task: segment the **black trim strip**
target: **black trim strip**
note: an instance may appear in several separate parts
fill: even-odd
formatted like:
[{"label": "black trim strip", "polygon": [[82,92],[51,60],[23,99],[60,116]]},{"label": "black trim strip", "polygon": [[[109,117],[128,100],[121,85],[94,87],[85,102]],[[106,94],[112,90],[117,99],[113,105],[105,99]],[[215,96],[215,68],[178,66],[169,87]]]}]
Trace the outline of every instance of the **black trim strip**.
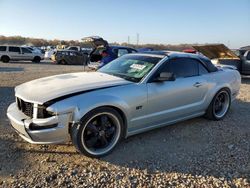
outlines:
[{"label": "black trim strip", "polygon": [[56,98],[46,102],[43,104],[45,107],[46,108],[51,105],[57,102],[71,97],[82,94],[90,92],[104,89],[116,87],[127,85],[131,84],[130,83],[128,84],[116,85],[104,87],[94,89],[84,90],[86,91],[81,91],[74,93],[69,94]]},{"label": "black trim strip", "polygon": [[58,126],[57,122],[56,124],[47,125],[43,126],[36,125],[38,124],[31,123],[29,126],[29,129],[33,131],[34,130],[41,130],[54,128]]}]

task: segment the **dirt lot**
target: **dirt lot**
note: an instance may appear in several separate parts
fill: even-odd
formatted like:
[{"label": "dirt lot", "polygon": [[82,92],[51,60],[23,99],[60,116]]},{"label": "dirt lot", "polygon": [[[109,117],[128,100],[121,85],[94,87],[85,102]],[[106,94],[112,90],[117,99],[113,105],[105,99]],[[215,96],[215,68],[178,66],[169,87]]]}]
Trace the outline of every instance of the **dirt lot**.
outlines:
[{"label": "dirt lot", "polygon": [[6,116],[6,110],[9,104],[14,101],[14,86],[33,79],[56,74],[68,72],[74,72],[83,70],[82,66],[62,66],[45,63],[36,64],[25,62],[13,62],[6,64],[0,63],[0,183],[0,187],[250,187],[250,78],[243,78],[240,94],[237,99],[233,104],[226,118],[222,121],[209,121],[203,118],[197,118],[142,134],[131,137],[120,143],[113,153],[99,160],[86,157],[77,153],[71,143],[67,143],[59,145],[33,145],[26,142],[19,137],[11,128]]}]

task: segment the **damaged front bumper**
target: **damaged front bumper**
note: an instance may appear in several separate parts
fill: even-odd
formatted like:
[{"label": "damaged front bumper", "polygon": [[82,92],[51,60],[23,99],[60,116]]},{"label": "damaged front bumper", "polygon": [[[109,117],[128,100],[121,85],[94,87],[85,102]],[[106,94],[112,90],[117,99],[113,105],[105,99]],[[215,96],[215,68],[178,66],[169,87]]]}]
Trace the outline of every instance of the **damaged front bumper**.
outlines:
[{"label": "damaged front bumper", "polygon": [[60,115],[53,116],[48,118],[40,119],[33,119],[27,116],[20,111],[19,110],[16,104],[17,103],[13,103],[8,107],[7,114],[12,126],[19,135],[24,139],[30,143],[39,144],[51,144],[64,142],[68,140],[70,114],[69,113]]}]

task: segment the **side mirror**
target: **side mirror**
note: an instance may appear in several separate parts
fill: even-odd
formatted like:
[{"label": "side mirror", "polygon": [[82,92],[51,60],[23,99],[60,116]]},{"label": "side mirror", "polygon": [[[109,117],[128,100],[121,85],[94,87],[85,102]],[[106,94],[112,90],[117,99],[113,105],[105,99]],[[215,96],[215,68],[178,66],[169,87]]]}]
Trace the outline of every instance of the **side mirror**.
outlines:
[{"label": "side mirror", "polygon": [[175,81],[175,75],[173,73],[167,72],[164,72],[160,73],[160,75],[154,80],[158,82],[169,81]]}]

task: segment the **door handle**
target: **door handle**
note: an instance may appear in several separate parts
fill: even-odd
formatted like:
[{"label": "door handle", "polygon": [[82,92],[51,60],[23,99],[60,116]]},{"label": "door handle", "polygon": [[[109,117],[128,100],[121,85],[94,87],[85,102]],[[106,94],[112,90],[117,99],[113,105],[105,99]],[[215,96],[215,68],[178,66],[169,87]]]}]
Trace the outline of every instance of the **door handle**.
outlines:
[{"label": "door handle", "polygon": [[203,83],[197,82],[192,86],[197,87],[199,87],[203,85],[201,84]]}]

